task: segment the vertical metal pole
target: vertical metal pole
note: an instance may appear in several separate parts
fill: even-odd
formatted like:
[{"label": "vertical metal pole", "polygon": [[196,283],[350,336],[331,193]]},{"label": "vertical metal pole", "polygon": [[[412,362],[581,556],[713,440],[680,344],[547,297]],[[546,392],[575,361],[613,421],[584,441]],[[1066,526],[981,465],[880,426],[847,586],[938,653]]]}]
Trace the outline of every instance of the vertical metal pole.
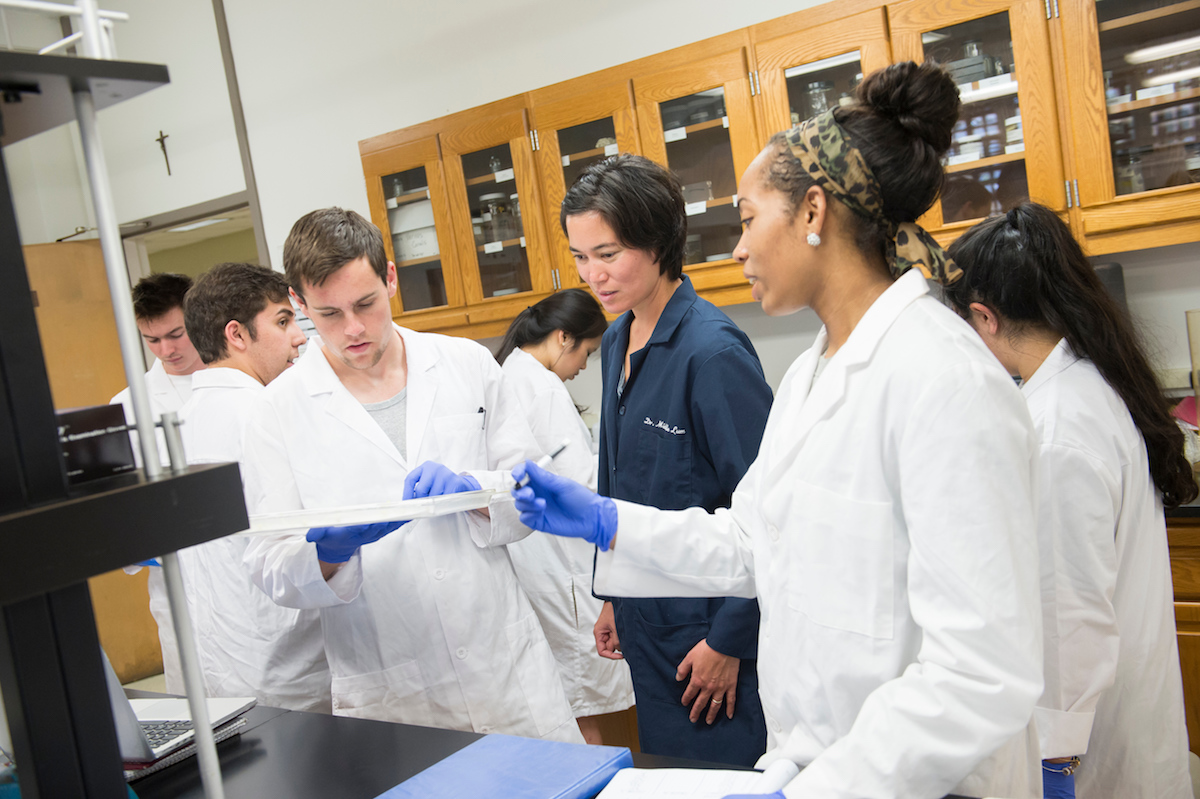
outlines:
[{"label": "vertical metal pole", "polygon": [[83,35],[83,54],[86,58],[100,59],[104,57],[104,50],[98,10],[97,0],[76,0],[76,7],[81,11],[81,31]]},{"label": "vertical metal pole", "polygon": [[[162,471],[146,386],[140,369],[141,343],[127,289],[127,270],[96,118],[94,100],[89,90],[78,90],[73,94],[93,199],[119,339],[147,476],[153,478],[160,476]],[[219,766],[212,730],[209,724],[202,678],[176,552],[163,555],[164,578],[177,635],[188,698],[192,714],[203,784],[208,799],[224,799]],[[79,0],[81,7],[90,2],[94,10],[94,0]]]},{"label": "vertical metal pole", "polygon": [[185,591],[177,553],[172,552],[162,555],[164,575],[172,617],[179,649],[185,686],[191,712],[203,787],[208,799],[224,799],[223,787],[215,741],[205,702],[205,693],[193,629],[188,611]]},{"label": "vertical metal pole", "polygon": [[74,91],[73,96],[89,178],[118,336],[146,474],[151,479],[160,477],[162,469],[148,393],[143,374],[141,336],[134,317],[128,286],[127,269],[98,128],[94,100],[89,90]]}]

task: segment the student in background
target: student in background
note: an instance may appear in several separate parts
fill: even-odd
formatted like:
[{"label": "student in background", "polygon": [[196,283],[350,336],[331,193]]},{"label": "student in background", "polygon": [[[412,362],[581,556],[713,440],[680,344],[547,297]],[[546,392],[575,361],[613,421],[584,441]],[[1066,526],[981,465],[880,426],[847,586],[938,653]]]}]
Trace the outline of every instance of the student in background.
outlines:
[{"label": "student in background", "polygon": [[[589,431],[564,384],[585,368],[590,355],[597,350],[608,323],[598,302],[583,289],[560,290],[521,312],[512,322],[496,355],[510,386],[518,398],[541,451],[552,452],[566,440],[570,445],[554,460],[553,470],[595,489],[597,461]],[[627,709],[633,705],[633,691],[626,662],[599,657],[592,631],[603,604],[591,594],[594,547],[585,541],[534,535],[507,546],[518,578],[540,620],[556,660],[573,712],[587,743],[602,744],[598,715]]]},{"label": "student in background", "polygon": [[757,597],[762,609],[758,667],[770,746],[759,767],[784,757],[805,768],[776,797],[839,797],[1041,796],[1040,761],[1030,719],[1042,689],[1040,615],[1034,522],[1036,441],[1027,409],[1012,381],[968,325],[929,294],[926,277],[952,283],[958,272],[916,220],[935,202],[960,101],[954,80],[938,65],[905,62],[869,75],[858,87],[858,98],[773,137],[743,175],[738,192],[743,234],[734,252],[766,314],[779,316],[810,307],[824,324],[813,346],[797,358],[781,382],[758,456],[737,488],[730,509],[665,511],[602,497],[528,462],[513,473],[532,482],[516,493],[523,522],[597,543],[596,589],[622,595]]},{"label": "student in background", "polygon": [[[284,245],[284,263],[293,298],[319,332],[293,367],[264,389],[246,432],[244,465],[248,507],[253,513],[344,507],[506,486],[510,466],[538,453],[532,434],[490,351],[464,338],[414,332],[392,324],[390,301],[397,291],[396,267],[387,261],[381,231],[355,212],[331,208],[310,212],[295,223]],[[252,539],[244,559],[256,583],[279,605],[320,609],[336,714],[447,728],[582,742],[547,642],[502,546],[528,534],[516,519],[510,498],[501,490],[485,509],[389,524],[326,528]]]},{"label": "student in background", "polygon": [[[183,311],[184,298],[192,283],[191,278],[180,274],[158,273],[139,280],[132,292],[135,321],[144,341],[156,360],[145,377],[153,423],[157,423],[163,413],[177,412],[190,397],[193,374],[203,368],[203,363],[187,335]],[[152,567],[148,579],[149,607],[158,627],[167,692],[182,695],[185,691],[175,634],[162,574],[160,568]],[[123,406],[127,424],[132,425],[135,421],[130,392],[126,387],[109,401]],[[141,451],[137,433],[130,433],[136,460],[141,463]],[[157,431],[159,450],[164,466],[168,462],[162,432]],[[138,569],[131,566],[127,571],[134,574]]]},{"label": "student in background", "polygon": [[[187,333],[207,368],[194,373],[191,397],[180,411],[181,434],[188,463],[242,462],[243,438],[253,404],[265,386],[289,368],[305,341],[288,298],[288,284],[282,275],[267,268],[243,263],[218,264],[198,279],[186,298],[184,311]],[[207,695],[212,696],[255,696],[261,704],[290,709],[330,712],[330,678],[317,611],[278,607],[253,584],[241,562],[249,539],[230,535],[179,552]]]},{"label": "student in background", "polygon": [[[771,392],[749,339],[717,307],[699,297],[683,269],[687,224],[681,185],[672,173],[642,156],[619,155],[589,167],[566,193],[560,219],[580,274],[609,314],[621,314],[604,335],[602,345],[603,385],[598,493],[667,509],[726,507],[739,480],[756,455],[771,403]],[[626,659],[630,666],[637,705],[639,740],[643,752],[751,766],[766,749],[766,728],[759,699],[756,666],[759,607],[745,598],[620,598],[606,604],[595,630],[601,656]],[[662,546],[687,546],[682,538],[675,544],[664,539]]]},{"label": "student in background", "polygon": [[1111,298],[1066,225],[1047,207],[1027,202],[966,232],[949,250],[965,277],[947,289],[948,298],[1012,375],[1019,375],[1040,443],[1037,531],[1041,566],[1046,687],[1036,710],[1046,796],[1181,798],[1192,794],[1164,509],[1195,500],[1198,488],[1183,452],[1183,440],[1128,316]]}]

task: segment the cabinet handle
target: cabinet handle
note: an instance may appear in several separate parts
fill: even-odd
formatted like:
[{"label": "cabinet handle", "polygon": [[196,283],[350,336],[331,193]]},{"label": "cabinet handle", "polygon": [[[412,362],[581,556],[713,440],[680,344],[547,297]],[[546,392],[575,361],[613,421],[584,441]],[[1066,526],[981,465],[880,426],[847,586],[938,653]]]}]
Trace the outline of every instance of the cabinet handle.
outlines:
[{"label": "cabinet handle", "polygon": [[756,96],[761,93],[761,90],[758,81],[758,74],[756,69],[748,73],[748,80],[750,87],[751,97]]},{"label": "cabinet handle", "polygon": [[1081,207],[1081,203],[1079,193],[1078,180],[1074,179],[1073,181],[1075,204],[1077,207]]},{"label": "cabinet handle", "polygon": [[540,149],[540,143],[538,138],[538,134],[536,129],[532,129],[529,133],[531,145],[531,150],[536,151]]},{"label": "cabinet handle", "polygon": [[1050,4],[1050,0],[1044,0],[1045,4],[1046,19],[1049,20],[1052,18]]},{"label": "cabinet handle", "polygon": [[1072,206],[1071,183],[1069,179],[1064,181],[1066,196],[1066,206],[1069,210]]}]

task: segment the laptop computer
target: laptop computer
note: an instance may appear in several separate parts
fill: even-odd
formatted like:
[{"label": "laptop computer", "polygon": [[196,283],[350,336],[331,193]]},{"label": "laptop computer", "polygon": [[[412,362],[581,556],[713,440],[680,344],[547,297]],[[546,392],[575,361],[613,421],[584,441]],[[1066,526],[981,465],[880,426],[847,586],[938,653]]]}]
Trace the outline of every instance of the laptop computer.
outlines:
[{"label": "laptop computer", "polygon": [[[122,758],[127,765],[153,763],[192,743],[194,739],[194,732],[188,700],[175,698],[128,699],[106,655],[103,658],[110,701]],[[252,697],[234,698],[207,698],[206,703],[210,724],[215,731],[223,727],[256,704],[256,699]]]}]

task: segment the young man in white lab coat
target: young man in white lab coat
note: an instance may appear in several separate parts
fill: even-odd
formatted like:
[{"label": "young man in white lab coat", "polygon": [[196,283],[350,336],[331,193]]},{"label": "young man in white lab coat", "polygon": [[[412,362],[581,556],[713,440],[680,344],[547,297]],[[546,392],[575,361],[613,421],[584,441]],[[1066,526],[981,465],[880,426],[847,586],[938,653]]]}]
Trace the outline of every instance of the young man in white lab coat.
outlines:
[{"label": "young man in white lab coat", "polygon": [[[156,360],[145,376],[153,422],[157,422],[164,413],[177,412],[191,396],[192,375],[205,367],[185,330],[183,310],[184,297],[193,284],[191,278],[181,274],[159,273],[139,280],[132,292],[136,323],[144,341]],[[148,581],[149,607],[158,627],[167,692],[178,694],[185,692],[174,630],[161,569],[151,568]],[[122,404],[128,425],[134,424],[134,412],[128,386],[112,398],[110,404]],[[130,433],[136,460],[141,463],[140,448],[136,432]],[[167,463],[165,445],[159,432],[159,450],[163,464]],[[126,570],[135,573],[139,568],[131,567]]]},{"label": "young man in white lab coat", "polygon": [[[354,212],[333,208],[312,212],[296,222],[284,246],[284,262],[293,297],[319,332],[297,364],[263,391],[245,438],[245,476],[250,513],[353,506],[507,485],[505,471],[538,448],[491,352],[469,340],[415,332],[393,325],[389,300],[397,291],[396,267],[387,261],[379,229]],[[583,742],[561,684],[551,651],[502,545],[528,534],[518,523],[508,495],[500,491],[485,512],[466,512],[389,525],[316,529],[251,540],[245,560],[255,581],[280,605],[321,609],[335,714],[398,721],[420,725]]]},{"label": "young man in white lab coat", "polygon": [[[179,552],[207,695],[211,696],[255,696],[261,704],[298,710],[330,712],[330,678],[317,611],[281,607],[270,601],[250,580],[241,562],[248,539],[232,535]],[[179,412],[185,453],[189,463],[241,462],[243,435],[252,405],[265,386],[291,366],[305,340],[290,303],[286,279],[271,269],[244,263],[221,263],[199,278],[187,297],[184,314],[188,335],[207,367],[194,375],[191,397]]]}]

